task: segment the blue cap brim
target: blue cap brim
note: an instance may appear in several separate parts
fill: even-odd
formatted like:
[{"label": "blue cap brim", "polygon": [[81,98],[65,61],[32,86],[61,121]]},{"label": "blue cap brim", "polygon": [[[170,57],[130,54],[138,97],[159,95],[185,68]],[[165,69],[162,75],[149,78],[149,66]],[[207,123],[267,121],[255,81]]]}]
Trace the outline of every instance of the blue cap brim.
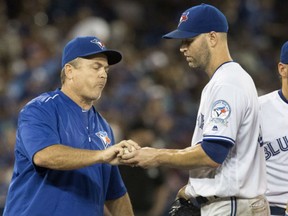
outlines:
[{"label": "blue cap brim", "polygon": [[179,30],[177,29],[173,31],[164,35],[163,37],[162,35],[162,38],[169,39],[181,39],[192,38],[199,35],[200,34],[202,33],[195,33]]},{"label": "blue cap brim", "polygon": [[107,56],[107,60],[109,65],[113,65],[116,64],[122,60],[122,56],[120,52],[113,50],[100,50],[102,51],[87,53],[85,53],[85,56],[78,56],[81,57],[87,57],[92,55],[101,54],[105,54],[103,55]]}]

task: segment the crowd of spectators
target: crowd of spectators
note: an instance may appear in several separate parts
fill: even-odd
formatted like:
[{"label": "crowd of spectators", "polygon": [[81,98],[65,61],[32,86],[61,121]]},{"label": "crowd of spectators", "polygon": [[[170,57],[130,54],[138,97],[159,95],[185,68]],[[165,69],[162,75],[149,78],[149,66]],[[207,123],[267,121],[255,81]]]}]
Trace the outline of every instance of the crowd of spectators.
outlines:
[{"label": "crowd of spectators", "polygon": [[[201,90],[208,80],[204,72],[198,71],[192,72],[179,51],[180,42],[165,40],[160,37],[175,28],[182,12],[187,8],[206,1],[189,0],[155,0],[151,1],[139,0],[119,0],[115,1],[99,0],[52,0],[2,0],[0,4],[0,163],[0,210],[3,206],[12,171],[14,156],[13,150],[18,112],[27,101],[43,92],[55,89],[60,86],[61,54],[63,46],[67,41],[76,36],[95,35],[105,42],[109,47],[120,50],[124,57],[121,63],[110,68],[108,83],[104,90],[105,95],[95,105],[98,111],[111,123],[117,139],[129,138],[136,124],[153,131],[154,135],[150,145],[169,148],[183,148],[189,146],[195,124]],[[287,10],[288,2],[276,0],[216,0],[206,2],[218,7],[227,17],[230,27],[228,40],[232,56],[235,61],[241,63],[254,79],[259,95],[280,87],[277,71],[277,64],[279,60],[279,51],[281,44],[288,39],[288,15]],[[170,169],[162,169],[161,174],[161,187],[166,189],[162,198],[168,206],[179,188],[187,182],[188,172]],[[129,178],[129,173],[126,169],[124,179]],[[152,169],[149,175],[152,179],[155,174]],[[164,206],[162,214],[168,209]]]}]

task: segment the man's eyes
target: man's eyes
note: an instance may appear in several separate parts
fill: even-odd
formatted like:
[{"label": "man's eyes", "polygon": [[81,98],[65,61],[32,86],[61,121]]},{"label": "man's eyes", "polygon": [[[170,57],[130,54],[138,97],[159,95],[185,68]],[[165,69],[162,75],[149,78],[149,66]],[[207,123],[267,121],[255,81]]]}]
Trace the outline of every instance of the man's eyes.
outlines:
[{"label": "man's eyes", "polygon": [[109,68],[99,67],[92,67],[92,69],[98,71],[102,69],[104,69],[107,74],[109,72]]},{"label": "man's eyes", "polygon": [[194,41],[194,39],[190,39],[188,40],[183,40],[183,44],[189,45],[190,44]]}]

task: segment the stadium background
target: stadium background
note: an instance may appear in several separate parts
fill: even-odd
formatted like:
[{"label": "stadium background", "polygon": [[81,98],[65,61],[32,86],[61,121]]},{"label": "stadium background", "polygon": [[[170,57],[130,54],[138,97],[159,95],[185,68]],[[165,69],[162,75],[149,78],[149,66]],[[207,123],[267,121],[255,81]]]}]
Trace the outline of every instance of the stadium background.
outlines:
[{"label": "stadium background", "polygon": [[[233,59],[242,64],[254,79],[259,95],[279,88],[280,84],[277,72],[280,47],[288,38],[288,1],[278,0],[218,0],[212,1],[180,0],[113,0],[50,0],[0,0],[0,7],[0,198],[0,214],[4,204],[13,165],[13,150],[18,111],[25,103],[42,92],[59,87],[59,78],[62,46],[70,39],[75,36],[95,34],[110,47],[120,50],[124,57],[121,63],[111,68],[108,82],[101,99],[96,105],[97,108],[113,127],[117,140],[133,137],[144,145],[171,148],[183,148],[189,146],[194,126],[201,91],[209,78],[201,71],[191,72],[179,50],[180,42],[161,39],[161,36],[175,28],[182,12],[187,8],[203,2],[217,6],[227,17],[230,27],[229,44]],[[156,202],[163,202],[163,215],[179,188],[186,183],[188,172],[162,168],[149,170],[135,169],[130,168],[120,168],[131,192],[130,194],[135,208],[150,208]],[[137,175],[146,177],[135,179]]]}]

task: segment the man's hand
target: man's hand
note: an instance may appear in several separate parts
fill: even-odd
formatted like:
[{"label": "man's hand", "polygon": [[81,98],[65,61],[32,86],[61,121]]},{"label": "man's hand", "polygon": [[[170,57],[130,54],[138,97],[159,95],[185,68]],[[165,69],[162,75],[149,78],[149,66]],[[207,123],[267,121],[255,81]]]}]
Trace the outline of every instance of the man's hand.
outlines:
[{"label": "man's hand", "polygon": [[112,146],[104,150],[103,149],[102,157],[103,159],[103,163],[108,163],[112,165],[117,165],[121,164],[120,162],[121,156],[125,154],[125,149],[126,149],[130,152],[132,152],[134,150],[140,149],[140,146],[135,142],[131,140],[124,140],[119,143]]},{"label": "man's hand", "polygon": [[134,151],[121,155],[121,160],[119,161],[123,164],[133,166],[139,166],[145,168],[149,168],[158,166],[158,163],[156,158],[157,156],[157,149],[148,147],[146,147],[144,148],[138,149]]}]

